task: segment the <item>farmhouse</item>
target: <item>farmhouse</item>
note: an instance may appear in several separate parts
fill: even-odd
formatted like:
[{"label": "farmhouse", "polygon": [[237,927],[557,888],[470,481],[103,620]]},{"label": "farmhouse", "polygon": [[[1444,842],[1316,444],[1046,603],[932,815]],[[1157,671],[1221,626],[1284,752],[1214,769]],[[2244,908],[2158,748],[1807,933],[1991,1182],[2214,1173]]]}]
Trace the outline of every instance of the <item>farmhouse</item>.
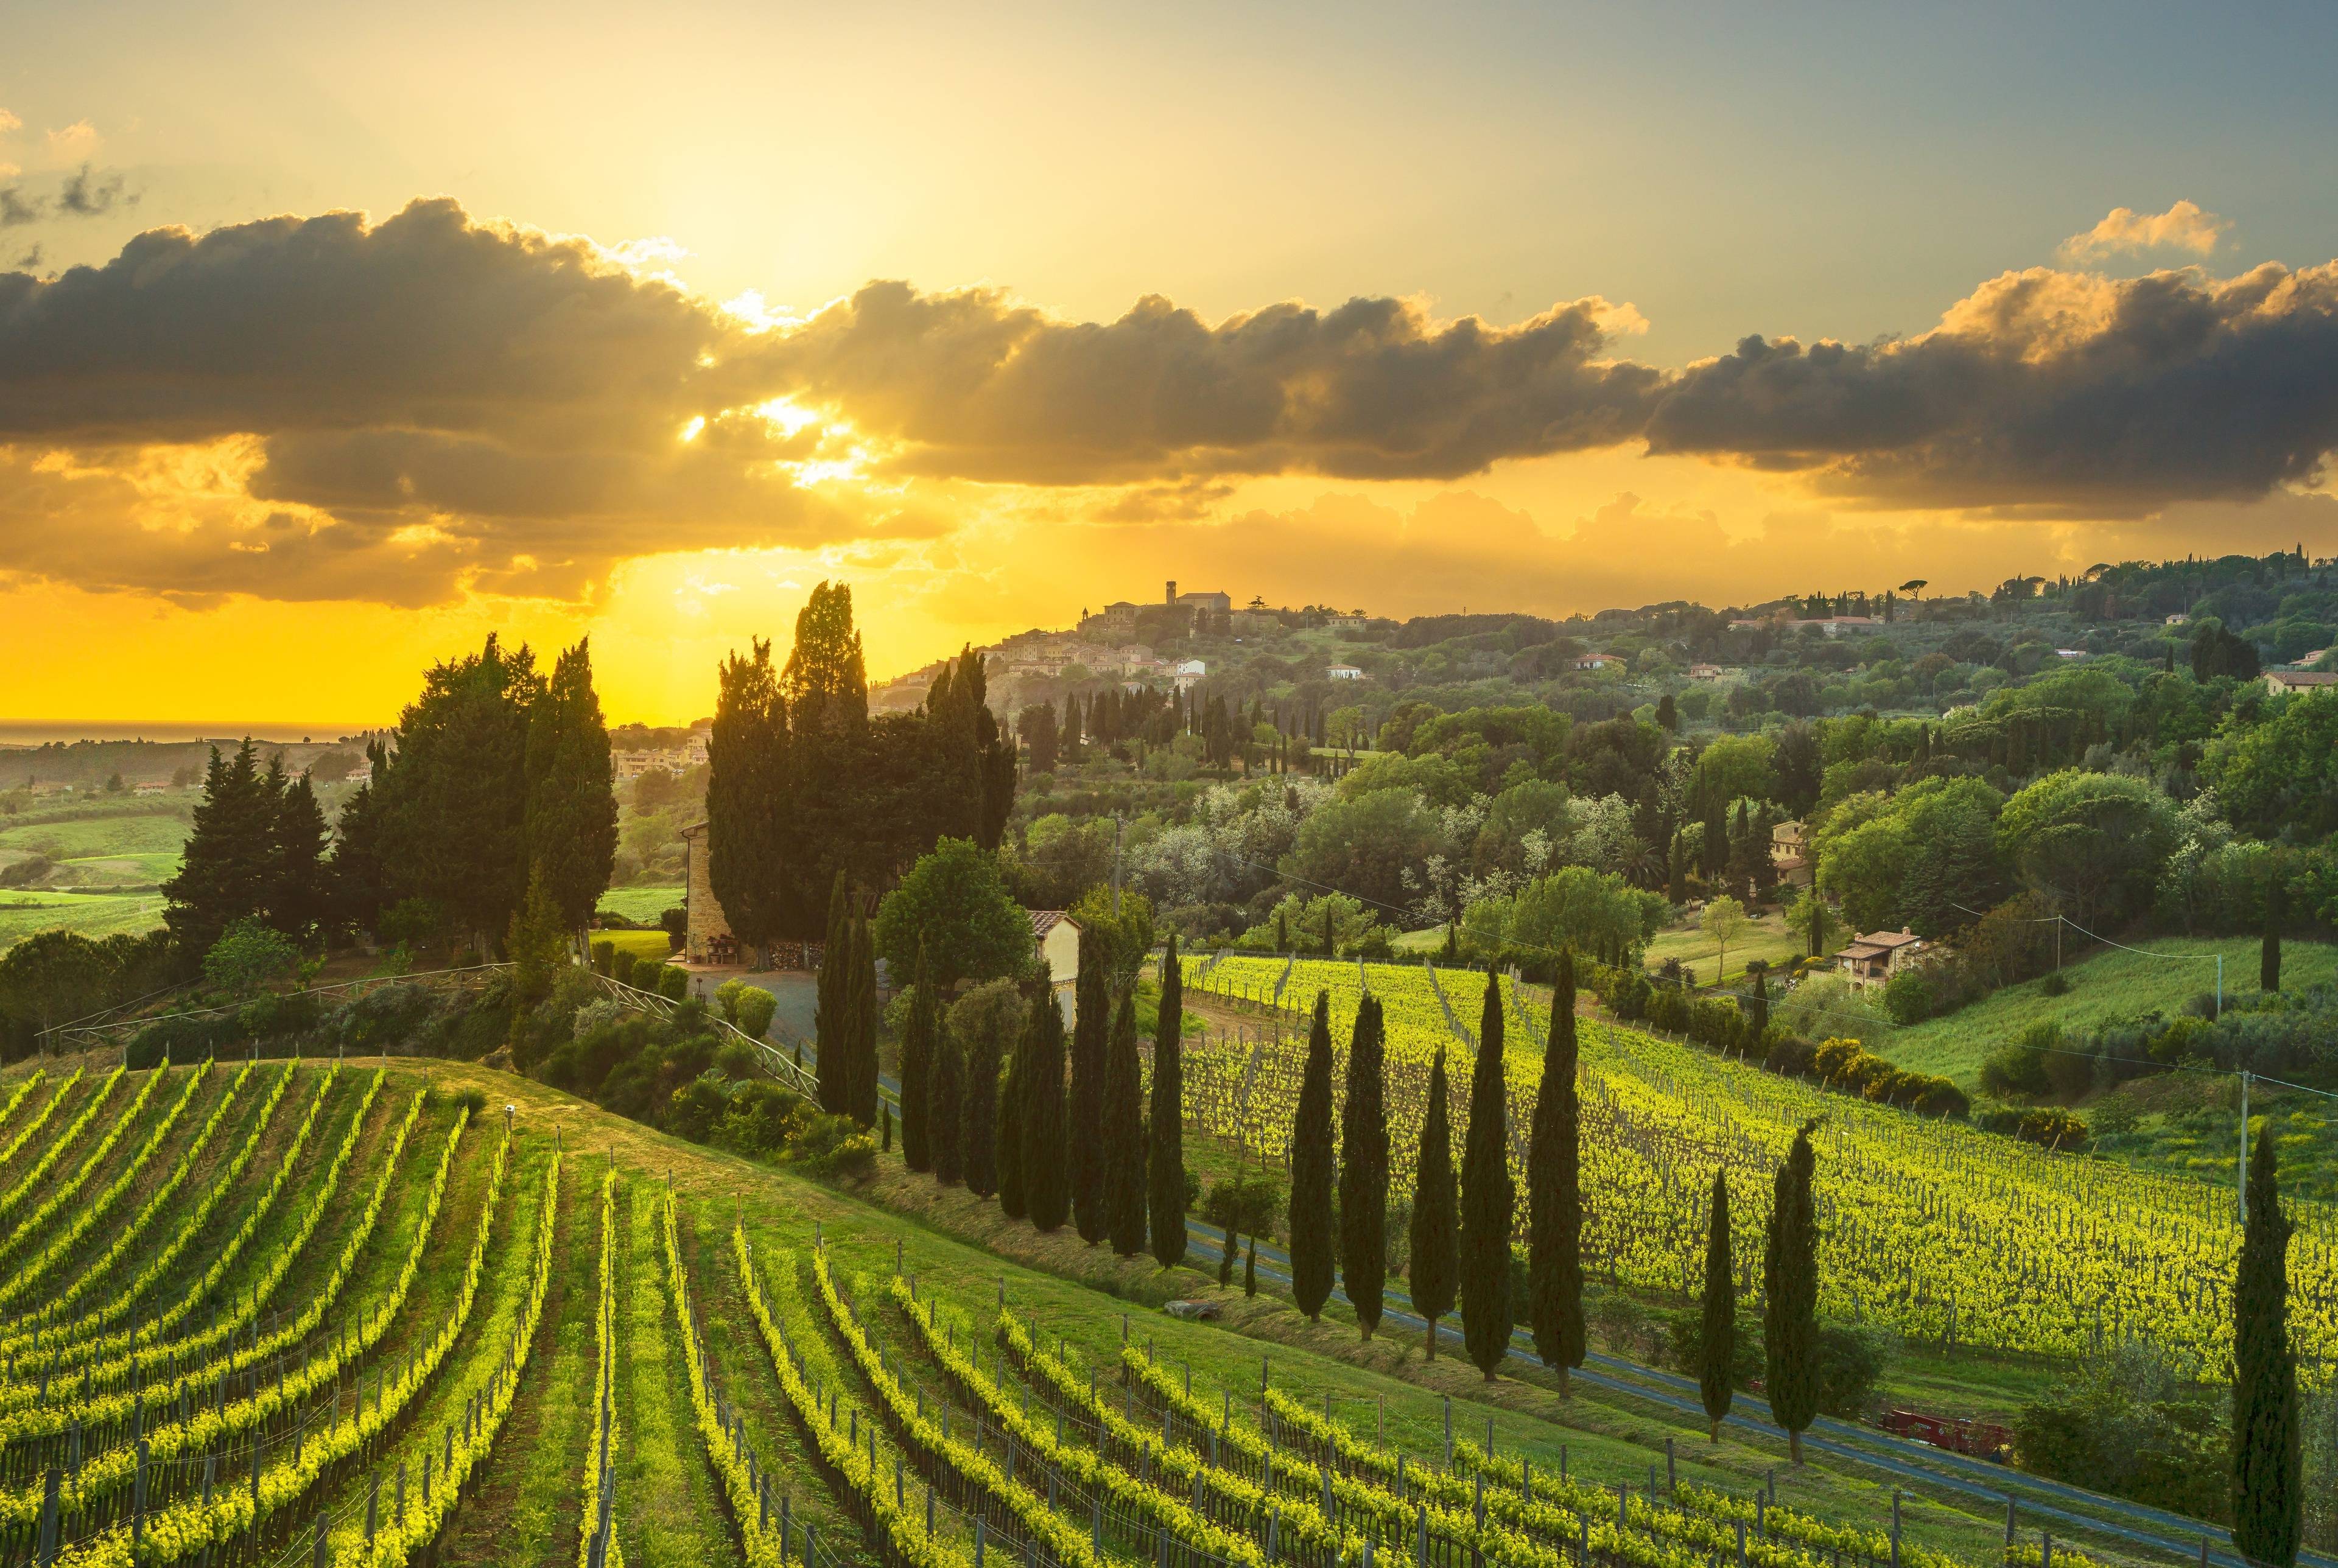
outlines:
[{"label": "farmhouse", "polygon": [[1771,856],[1780,882],[1787,886],[1809,887],[1812,880],[1812,873],[1808,857],[1805,823],[1788,820],[1773,826]]},{"label": "farmhouse", "polygon": [[1904,926],[1900,932],[1877,932],[1858,936],[1850,946],[1835,954],[1840,967],[1853,985],[1862,988],[1883,984],[1894,975],[1904,971],[1928,945]]},{"label": "farmhouse", "polygon": [[2274,695],[2300,694],[2328,690],[2338,685],[2338,674],[2298,670],[2275,670],[2265,672],[2264,679],[2267,691]]},{"label": "farmhouse", "polygon": [[1334,681],[1357,681],[1361,679],[1363,672],[1359,667],[1349,664],[1334,664],[1328,667],[1326,672],[1327,679]]}]

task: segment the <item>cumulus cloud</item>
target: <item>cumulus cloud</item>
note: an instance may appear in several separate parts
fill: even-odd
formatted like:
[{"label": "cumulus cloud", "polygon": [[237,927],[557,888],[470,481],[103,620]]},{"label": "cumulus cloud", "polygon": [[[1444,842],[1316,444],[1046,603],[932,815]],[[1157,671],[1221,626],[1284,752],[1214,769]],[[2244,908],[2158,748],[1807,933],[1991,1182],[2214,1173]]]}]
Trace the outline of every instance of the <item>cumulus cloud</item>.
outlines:
[{"label": "cumulus cloud", "polygon": [[2038,269],[1998,277],[1948,311],[1939,328],[1913,339],[1858,346],[1746,338],[1732,354],[1691,368],[1660,401],[1646,431],[1650,451],[1734,459],[1771,469],[1809,471],[1832,494],[1885,505],[2029,508],[2068,515],[2134,514],[2181,499],[2252,497],[2314,476],[2338,437],[2338,263],[2295,270],[2270,263],[2224,281],[2181,270],[2122,280]]},{"label": "cumulus cloud", "polygon": [[[0,573],[198,600],[227,593],[427,604],[477,592],[584,600],[628,556],[716,547],[927,540],[1010,511],[1138,547],[1147,533],[1222,517],[1245,479],[1453,480],[1505,462],[1616,446],[1795,474],[1846,507],[1959,508],[2037,518],[2144,515],[2188,500],[2252,499],[2314,479],[2338,436],[2338,268],[2263,267],[2221,281],[2191,270],[2124,280],[2044,268],[1989,280],[1920,337],[1856,346],[1747,337],[1733,353],[1674,372],[1616,355],[1637,314],[1596,298],[1562,303],[1514,326],[1437,318],[1418,300],[1361,298],[1330,309],[1282,302],[1213,323],[1158,297],[1108,322],[1067,321],[988,289],[931,292],[882,281],[810,315],[717,305],[651,271],[663,245],[612,247],[473,219],[445,200],[419,201],[376,225],[351,212],[137,235],[103,266],[0,273]],[[1624,521],[1672,554],[1718,560],[1714,518]],[[71,188],[77,211],[129,198],[85,172]],[[1489,515],[1439,513],[1438,526],[1493,528]]]},{"label": "cumulus cloud", "polygon": [[2204,257],[2211,254],[2230,225],[2228,220],[2208,212],[2188,200],[2178,200],[2164,213],[2140,214],[2127,207],[2115,208],[2092,229],[2064,240],[2057,252],[2067,262],[2084,263],[2119,254],[2166,249],[2182,250]]},{"label": "cumulus cloud", "polygon": [[1602,299],[1565,303],[1511,328],[1471,318],[1438,323],[1414,300],[1357,298],[1329,312],[1286,302],[1212,325],[1164,299],[1148,296],[1113,323],[1065,322],[990,289],[924,294],[901,282],[881,282],[765,341],[757,358],[807,390],[909,444],[911,471],[1033,483],[1093,484],[1196,475],[1304,472],[1350,478],[1456,477],[1498,460],[1616,444],[1631,438],[1645,416],[1660,372],[1604,358],[1613,322],[1629,321]]}]

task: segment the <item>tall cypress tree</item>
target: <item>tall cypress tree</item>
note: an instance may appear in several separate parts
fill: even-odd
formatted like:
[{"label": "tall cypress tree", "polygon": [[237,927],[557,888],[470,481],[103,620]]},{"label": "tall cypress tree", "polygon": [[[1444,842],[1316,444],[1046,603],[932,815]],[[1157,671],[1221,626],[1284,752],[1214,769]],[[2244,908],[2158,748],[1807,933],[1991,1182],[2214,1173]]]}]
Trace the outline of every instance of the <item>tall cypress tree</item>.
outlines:
[{"label": "tall cypress tree", "polygon": [[[791,908],[786,803],[791,777],[789,716],[766,640],[753,640],[748,659],[732,652],[719,668],[716,713],[710,736],[706,799],[708,886],[733,936],[763,953],[786,929]],[[838,938],[836,904],[842,891],[840,880],[832,890],[828,940]],[[819,997],[828,1003],[832,977],[823,966]]]},{"label": "tall cypress tree", "polygon": [[965,1055],[944,1021],[937,1020],[930,1047],[929,1089],[927,1097],[926,1148],[932,1173],[942,1186],[957,1185],[965,1173]]},{"label": "tall cypress tree", "polygon": [[2273,1128],[2261,1128],[2252,1152],[2247,1177],[2247,1216],[2236,1275],[2232,1476],[2235,1544],[2250,1563],[2286,1568],[2297,1559],[2302,1535],[2302,1454],[2296,1364],[2286,1325],[2286,1251],[2294,1224],[2280,1207]]},{"label": "tall cypress tree", "polygon": [[877,1125],[880,1089],[877,1034],[879,1019],[873,931],[866,918],[854,921],[852,980],[848,1059],[850,1070],[846,1112],[866,1128]]},{"label": "tall cypress tree", "polygon": [[1102,1096],[1101,1136],[1105,1163],[1104,1206],[1114,1252],[1127,1258],[1144,1250],[1147,1227],[1147,1135],[1144,1116],[1142,1071],[1132,985],[1122,991],[1107,1042]]},{"label": "tall cypress tree", "polygon": [[1389,1138],[1386,1120],[1383,1010],[1378,998],[1368,994],[1361,999],[1352,1032],[1343,1109],[1339,1186],[1342,1283],[1357,1316],[1362,1339],[1369,1341],[1382,1317],[1386,1274],[1386,1216],[1389,1173]]},{"label": "tall cypress tree", "polygon": [[1066,1037],[1060,1007],[1053,992],[1044,986],[1036,989],[1020,1058],[1024,1057],[1019,1073],[1027,1099],[1020,1133],[1026,1200],[1034,1227],[1044,1232],[1057,1230],[1068,1217],[1072,1197],[1067,1158],[1068,1123],[1066,1079]]},{"label": "tall cypress tree", "polygon": [[831,1114],[844,1113],[849,1097],[850,1068],[846,1060],[850,1030],[852,924],[843,873],[840,869],[833,881],[820,966],[816,978],[815,1040],[818,1098],[822,1109]]},{"label": "tall cypress tree", "polygon": [[1186,1191],[1182,1143],[1182,977],[1174,933],[1170,934],[1162,965],[1148,1132],[1148,1226],[1154,1256],[1163,1268],[1173,1267],[1183,1259],[1186,1248]]},{"label": "tall cypress tree", "polygon": [[1332,1051],[1329,1027],[1329,995],[1319,990],[1312,1017],[1292,1135],[1289,1258],[1294,1301],[1311,1320],[1318,1320],[1333,1282],[1334,1249],[1332,1202],[1335,1166],[1331,1099]]},{"label": "tall cypress tree", "polygon": [[1506,1357],[1514,1322],[1509,1293],[1510,1239],[1516,1195],[1508,1167],[1503,1012],[1498,975],[1488,974],[1472,1082],[1470,1115],[1461,1174],[1460,1289],[1465,1342],[1471,1358],[1489,1382]]},{"label": "tall cypress tree", "polygon": [[1001,1099],[1001,1044],[994,1031],[987,1031],[967,1045],[964,1054],[965,1078],[961,1093],[962,1114],[960,1122],[963,1172],[966,1188],[980,1199],[999,1191],[1000,1165],[997,1144],[997,1112]]},{"label": "tall cypress tree", "polygon": [[935,1038],[938,1025],[938,1006],[927,972],[924,946],[920,940],[914,978],[910,1009],[903,1028],[899,1064],[902,1147],[907,1168],[921,1171],[931,1169],[929,1112]]},{"label": "tall cypress tree", "polygon": [[1111,995],[1105,946],[1095,933],[1083,926],[1078,936],[1078,971],[1075,985],[1075,1020],[1070,1055],[1069,1125],[1066,1149],[1072,1207],[1078,1232],[1086,1242],[1094,1246],[1110,1233],[1110,1220],[1105,1195],[1106,1154],[1103,1138],[1105,1057],[1111,1024]]},{"label": "tall cypress tree", "polygon": [[[1003,1213],[1013,1219],[1026,1219],[1029,1213],[1023,1153],[1024,1121],[1027,1097],[1024,1082],[1025,1067],[1029,1056],[1030,1011],[1036,1007],[1027,985],[1022,1033],[1008,1044],[997,1088],[995,1110],[997,1131],[994,1142],[997,1190]],[[1053,997],[1044,997],[1049,1005]]]},{"label": "tall cypress tree", "polygon": [[2265,893],[2261,951],[2260,988],[2267,993],[2279,991],[2282,957],[2280,922],[2282,916],[2282,888],[2277,877],[2269,882]]},{"label": "tall cypress tree", "polygon": [[1586,1348],[1582,1301],[1580,1136],[1573,952],[1561,951],[1553,994],[1551,1024],[1535,1110],[1528,1156],[1529,1207],[1529,1323],[1538,1357],[1558,1373],[1562,1396],[1567,1394],[1570,1371],[1582,1364]]},{"label": "tall cypress tree", "polygon": [[1733,1370],[1735,1345],[1734,1289],[1729,1199],[1724,1171],[1717,1170],[1713,1184],[1700,1336],[1698,1376],[1703,1404],[1709,1419],[1709,1441],[1717,1444],[1719,1428],[1733,1402]]},{"label": "tall cypress tree", "polygon": [[1410,1297],[1416,1312],[1426,1320],[1427,1359],[1435,1360],[1437,1319],[1452,1309],[1459,1265],[1456,1184],[1451,1158],[1446,1050],[1440,1045],[1434,1059],[1418,1162],[1417,1187],[1409,1242]]},{"label": "tall cypress tree", "polygon": [[612,874],[617,842],[618,810],[614,799],[608,733],[593,681],[588,638],[559,654],[543,694],[530,707],[526,754],[526,841],[532,877],[540,875],[569,932],[576,934],[583,951],[583,934]]},{"label": "tall cypress tree", "polygon": [[1809,1138],[1817,1122],[1804,1122],[1775,1179],[1773,1204],[1765,1239],[1764,1278],[1766,1298],[1764,1310],[1765,1391],[1774,1421],[1789,1434],[1792,1462],[1802,1463],[1802,1435],[1817,1413],[1816,1367],[1817,1231],[1812,1193],[1815,1156]]}]

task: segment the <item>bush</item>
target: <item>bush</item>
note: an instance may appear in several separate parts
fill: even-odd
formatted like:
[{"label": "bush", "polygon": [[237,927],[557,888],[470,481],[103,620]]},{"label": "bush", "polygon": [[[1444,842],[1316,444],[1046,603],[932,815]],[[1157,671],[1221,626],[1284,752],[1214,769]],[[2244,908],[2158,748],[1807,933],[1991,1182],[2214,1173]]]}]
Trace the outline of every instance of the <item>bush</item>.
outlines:
[{"label": "bush", "polygon": [[604,940],[592,942],[591,948],[592,966],[595,973],[606,976],[613,973],[615,950],[614,943]]},{"label": "bush", "polygon": [[1821,1325],[1814,1359],[1819,1406],[1822,1412],[1851,1421],[1864,1418],[1876,1400],[1876,1386],[1897,1347],[1897,1338],[1890,1330],[1872,1326],[1830,1323]]},{"label": "bush", "polygon": [[1999,1097],[2044,1095],[2048,1091],[2044,1052],[2036,1046],[2015,1043],[2000,1048],[1985,1058],[1980,1070],[1980,1083],[1987,1093]]},{"label": "bush", "polygon": [[619,984],[631,986],[636,984],[635,972],[638,961],[631,950],[613,947],[609,975]]},{"label": "bush", "polygon": [[777,998],[774,994],[760,987],[749,986],[739,999],[737,1017],[732,1021],[741,1032],[759,1040],[766,1038],[776,1013]]},{"label": "bush", "polygon": [[832,1179],[865,1177],[873,1171],[877,1153],[876,1138],[846,1115],[820,1114],[812,1116],[788,1145],[786,1159],[790,1165],[812,1176]]},{"label": "bush", "polygon": [[2040,992],[2047,996],[2058,997],[2068,994],[2071,988],[2071,983],[2063,971],[2058,969],[2048,974],[2040,983]]},{"label": "bush", "polygon": [[1884,988],[1883,1007],[1894,1022],[1902,1026],[1913,1025],[1930,1016],[1934,1009],[1934,997],[1930,983],[1920,971],[1910,969],[1892,976]]},{"label": "bush", "polygon": [[2015,1421],[2015,1448],[2023,1469],[2220,1524],[2229,1522],[2228,1437],[2221,1401],[2187,1387],[2150,1348],[2133,1341],[2054,1386],[2045,1399],[2026,1405]]},{"label": "bush", "polygon": [[687,1000],[689,994],[689,976],[687,971],[676,965],[653,965],[654,975],[653,987],[662,997],[678,1002]]}]

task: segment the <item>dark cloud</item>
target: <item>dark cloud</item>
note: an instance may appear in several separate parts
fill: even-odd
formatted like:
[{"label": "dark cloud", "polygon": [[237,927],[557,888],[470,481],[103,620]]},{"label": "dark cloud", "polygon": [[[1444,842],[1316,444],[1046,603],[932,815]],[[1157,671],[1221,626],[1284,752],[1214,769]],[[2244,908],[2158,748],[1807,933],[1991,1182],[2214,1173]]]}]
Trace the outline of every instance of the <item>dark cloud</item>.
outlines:
[{"label": "dark cloud", "polygon": [[1439,325],[1414,301],[1359,298],[1328,312],[1285,302],[1210,327],[1194,312],[1152,296],[1111,324],[1063,322],[988,289],[925,295],[900,282],[876,283],[766,347],[764,358],[808,391],[914,445],[906,466],[921,472],[1044,484],[1095,484],[1191,475],[1306,472],[1356,478],[1457,476],[1501,459],[1616,444],[1636,435],[1661,376],[1643,367],[1605,362],[1606,302],[1592,299],[1559,306],[1515,328],[1493,328],[1473,318]]},{"label": "dark cloud", "polygon": [[1824,489],[1848,498],[1889,505],[2012,508],[2094,516],[2146,513],[2179,499],[2249,498],[2313,476],[2338,439],[2338,263],[2296,271],[2272,263],[2224,281],[2181,270],[2122,280],[2043,270],[1999,277],[1950,310],[1939,328],[1914,340],[1852,346],[1746,338],[1733,354],[1693,368],[1660,400],[1646,432],[1650,451],[1735,459],[1769,468],[1813,471]]},{"label": "dark cloud", "polygon": [[134,206],[139,199],[133,194],[124,196],[125,178],[118,172],[93,181],[91,164],[84,163],[63,185],[56,202],[60,212],[75,216],[100,216],[118,206]]},{"label": "dark cloud", "polygon": [[22,227],[38,221],[42,216],[44,204],[39,198],[26,199],[20,185],[0,186],[0,228]]}]

